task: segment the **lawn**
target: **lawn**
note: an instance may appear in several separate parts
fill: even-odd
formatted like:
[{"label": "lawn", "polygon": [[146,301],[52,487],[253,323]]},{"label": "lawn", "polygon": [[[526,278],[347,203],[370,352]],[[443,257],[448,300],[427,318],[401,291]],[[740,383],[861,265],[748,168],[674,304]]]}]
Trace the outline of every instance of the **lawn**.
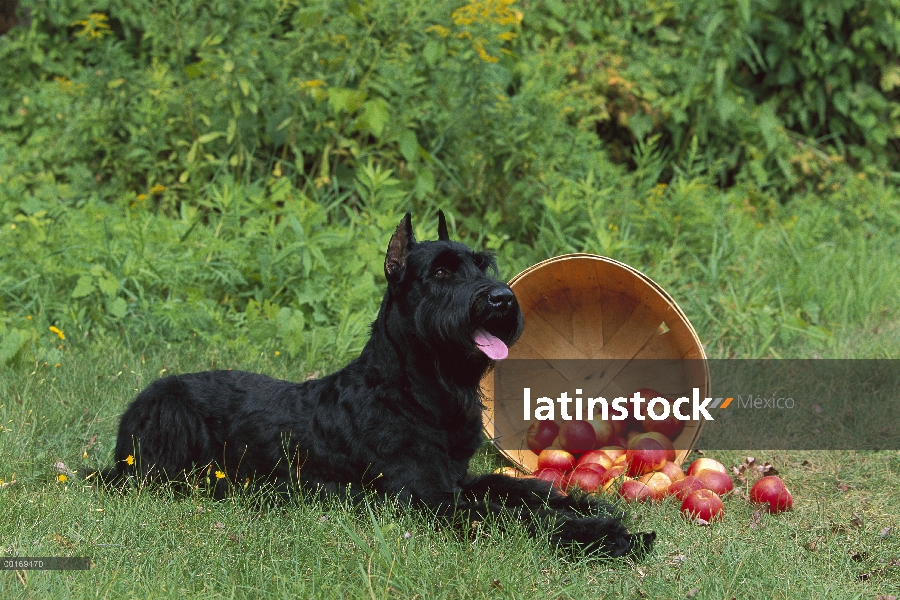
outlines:
[{"label": "lawn", "polygon": [[[200,490],[183,497],[152,488],[123,495],[92,490],[80,477],[111,459],[118,418],[136,392],[160,375],[214,368],[244,369],[299,381],[338,369],[359,353],[382,296],[384,248],[401,215],[411,209],[417,239],[435,239],[438,207],[448,214],[451,237],[495,253],[504,280],[547,257],[584,251],[618,259],[649,275],[672,295],[690,319],[711,358],[896,359],[900,354],[900,226],[898,9],[890,0],[833,5],[793,0],[724,5],[714,2],[495,1],[295,2],[283,0],[49,3],[21,0],[20,23],[0,38],[0,531],[6,556],[89,556],[90,571],[5,571],[0,578],[0,597],[330,597],[887,598],[900,596],[900,452],[723,451],[698,448],[731,467],[750,457],[773,464],[794,494],[792,512],[762,515],[740,497],[727,498],[725,521],[701,528],[684,521],[673,502],[627,507],[630,528],[658,532],[655,549],[637,563],[558,553],[513,524],[486,522],[459,530],[389,504],[348,506],[298,498],[279,502],[258,491],[215,503]],[[471,469],[487,473],[504,463],[487,441]]]},{"label": "lawn", "polygon": [[[651,554],[639,561],[606,561],[554,552],[513,524],[482,523],[467,531],[442,526],[427,516],[386,505],[352,507],[301,499],[273,502],[262,493],[216,502],[200,491],[182,498],[158,489],[143,489],[127,495],[97,492],[74,476],[61,483],[55,464],[61,461],[73,470],[104,463],[110,456],[118,416],[126,400],[160,373],[212,368],[247,368],[281,376],[297,375],[296,363],[269,354],[239,359],[233,354],[197,346],[138,355],[115,348],[81,353],[62,366],[40,365],[4,370],[0,376],[4,397],[0,446],[0,478],[17,482],[2,489],[0,533],[7,556],[91,556],[91,571],[7,571],[0,580],[2,597],[66,598],[83,597],[402,597],[721,598],[772,597],[795,598],[870,598],[898,593],[900,558],[897,542],[900,504],[894,485],[900,473],[900,452],[753,452],[756,461],[772,463],[794,492],[793,511],[777,515],[762,514],[741,497],[727,498],[725,521],[700,528],[683,520],[672,498],[659,504],[628,507],[631,528],[658,532],[658,541]],[[501,464],[499,456],[488,444],[473,462],[473,471],[486,472]],[[728,466],[742,463],[745,453],[707,451]]]}]

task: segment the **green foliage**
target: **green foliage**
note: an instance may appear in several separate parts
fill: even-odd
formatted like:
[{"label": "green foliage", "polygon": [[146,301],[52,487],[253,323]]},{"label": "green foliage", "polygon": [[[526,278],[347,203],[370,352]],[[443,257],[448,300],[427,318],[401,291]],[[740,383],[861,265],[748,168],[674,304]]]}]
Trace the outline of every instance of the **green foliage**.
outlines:
[{"label": "green foliage", "polygon": [[518,7],[506,0],[434,2],[145,2],[58,3],[22,1],[32,18],[0,39],[0,314],[0,364],[35,359],[54,365],[86,340],[140,348],[197,338],[210,345],[265,348],[316,363],[339,364],[359,350],[379,302],[383,248],[402,213],[412,208],[419,235],[433,236],[435,208],[447,208],[454,236],[496,252],[506,277],[548,256],[576,250],[610,255],[647,272],[674,294],[715,354],[785,354],[799,343],[833,349],[837,328],[878,326],[896,318],[898,207],[895,161],[897,7],[888,3],[822,5],[784,1],[727,4],[668,2],[643,4],[547,1]]},{"label": "green foliage", "polygon": [[895,0],[826,2],[806,0],[775,0],[731,2],[604,2],[545,0],[525,22],[532,47],[566,47],[560,57],[569,65],[568,89],[597,105],[598,132],[611,143],[611,153],[619,162],[631,158],[633,144],[656,134],[663,135],[666,150],[676,162],[687,154],[691,138],[696,135],[723,183],[745,180],[761,188],[773,186],[781,190],[803,189],[835,160],[848,159],[859,165],[894,170],[899,159],[900,73],[895,59],[900,49],[900,6]]}]

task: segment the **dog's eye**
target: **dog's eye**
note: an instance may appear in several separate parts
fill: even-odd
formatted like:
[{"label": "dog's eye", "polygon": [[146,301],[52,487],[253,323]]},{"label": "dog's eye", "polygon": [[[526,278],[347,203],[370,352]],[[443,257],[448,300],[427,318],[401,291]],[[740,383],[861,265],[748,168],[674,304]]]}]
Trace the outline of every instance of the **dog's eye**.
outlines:
[{"label": "dog's eye", "polygon": [[451,274],[449,270],[443,267],[439,267],[434,271],[433,276],[438,279],[443,279],[447,278]]}]

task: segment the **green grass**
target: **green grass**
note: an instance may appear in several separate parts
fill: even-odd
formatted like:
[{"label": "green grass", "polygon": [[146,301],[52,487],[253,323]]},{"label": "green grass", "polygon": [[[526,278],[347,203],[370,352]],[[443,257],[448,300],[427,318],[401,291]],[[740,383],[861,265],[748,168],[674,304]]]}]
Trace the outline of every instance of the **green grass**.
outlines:
[{"label": "green grass", "polygon": [[[673,504],[634,507],[632,527],[659,532],[657,548],[639,564],[558,556],[514,526],[486,525],[461,533],[391,507],[356,510],[313,502],[264,506],[254,497],[214,503],[200,494],[182,499],[149,490],[122,496],[88,490],[75,478],[58,482],[57,461],[82,472],[109,461],[119,416],[130,397],[161,374],[213,368],[241,368],[297,380],[338,369],[359,352],[381,296],[383,250],[402,213],[412,209],[418,238],[434,238],[437,207],[447,211],[453,238],[495,251],[504,277],[564,252],[591,252],[618,259],[648,274],[678,300],[713,358],[897,358],[900,354],[900,192],[896,161],[896,9],[888,2],[856,2],[837,8],[806,0],[753,3],[542,1],[517,4],[523,21],[494,2],[485,19],[459,19],[460,0],[331,3],[270,0],[106,3],[21,1],[25,23],[0,38],[0,144],[0,476],[0,537],[5,555],[90,555],[96,565],[90,572],[3,572],[0,597],[285,597],[866,598],[900,594],[898,452],[754,452],[757,460],[774,462],[795,494],[794,512],[758,519],[741,499],[728,500],[726,521],[704,529],[684,523]],[[486,472],[502,463],[487,445],[472,466]],[[726,465],[744,460],[738,452],[716,453]]]},{"label": "green grass", "polygon": [[[258,496],[215,502],[200,492],[184,497],[146,488],[126,495],[94,491],[74,477],[59,483],[54,465],[58,460],[79,471],[109,461],[119,413],[135,392],[162,373],[211,368],[244,368],[297,379],[305,376],[310,366],[271,355],[244,356],[195,346],[161,349],[143,356],[114,348],[90,348],[69,356],[63,365],[22,365],[0,371],[0,388],[6,390],[1,408],[0,479],[17,482],[0,490],[0,534],[6,555],[47,556],[91,556],[94,565],[89,572],[5,572],[0,579],[0,596],[7,598],[154,597],[443,597],[680,598],[696,590],[694,597],[868,598],[897,591],[900,566],[896,540],[900,526],[900,500],[894,490],[900,469],[899,452],[754,452],[757,461],[771,461],[794,492],[793,512],[755,517],[754,508],[740,498],[727,499],[725,521],[702,528],[683,521],[674,502],[630,508],[630,527],[657,531],[659,539],[651,554],[638,563],[559,555],[515,525],[485,523],[468,532],[441,526],[426,516],[383,505],[357,508],[300,499],[273,504]],[[472,464],[475,471],[489,471],[501,463],[498,455],[487,445]],[[737,452],[707,453],[729,465],[741,463],[745,455]]]}]

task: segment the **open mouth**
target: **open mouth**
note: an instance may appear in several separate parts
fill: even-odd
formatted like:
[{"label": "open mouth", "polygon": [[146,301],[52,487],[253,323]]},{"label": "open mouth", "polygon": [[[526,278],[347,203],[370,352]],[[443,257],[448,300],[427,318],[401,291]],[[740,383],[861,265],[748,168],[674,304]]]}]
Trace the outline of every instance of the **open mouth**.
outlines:
[{"label": "open mouth", "polygon": [[472,334],[472,339],[479,349],[492,360],[497,361],[506,359],[508,355],[508,347],[506,343],[483,328],[476,328]]}]

